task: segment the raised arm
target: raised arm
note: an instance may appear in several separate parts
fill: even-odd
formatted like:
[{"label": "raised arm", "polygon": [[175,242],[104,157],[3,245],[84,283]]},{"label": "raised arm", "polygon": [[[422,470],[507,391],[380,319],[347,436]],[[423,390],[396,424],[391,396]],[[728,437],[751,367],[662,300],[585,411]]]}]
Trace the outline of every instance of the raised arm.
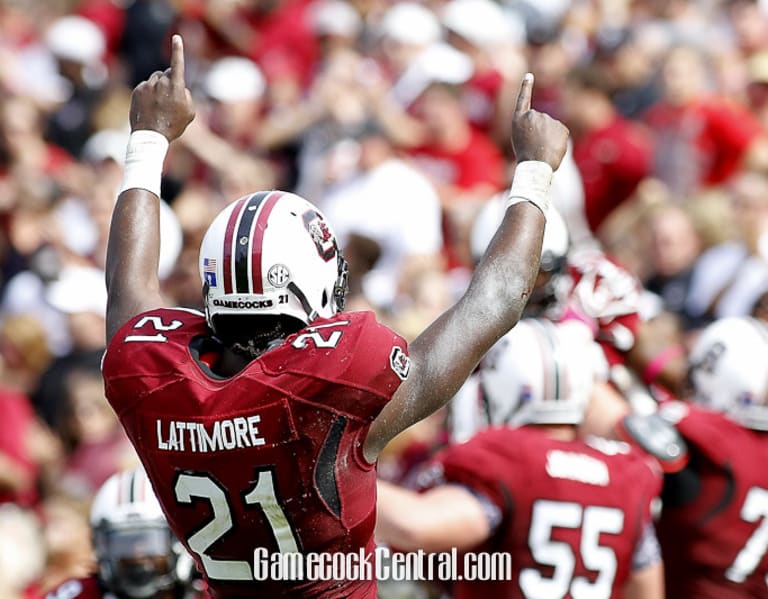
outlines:
[{"label": "raised arm", "polygon": [[164,73],[156,72],[147,80],[137,85],[132,94],[130,112],[131,137],[127,149],[124,179],[113,214],[110,228],[106,264],[106,280],[108,295],[106,322],[107,340],[130,318],[142,312],[162,305],[157,272],[159,257],[159,204],[160,182],[164,158],[169,143],[180,136],[195,116],[190,92],[185,88],[183,45],[181,37],[174,34],[172,42],[171,66]]},{"label": "raised arm", "polygon": [[467,290],[461,299],[425,330],[409,347],[411,363],[410,374],[371,426],[364,448],[367,459],[374,460],[387,442],[400,432],[443,406],[458,390],[490,347],[517,323],[527,301],[538,270],[551,172],[558,167],[566,149],[568,130],[562,123],[530,108],[533,76],[528,73],[523,80],[516,104],[512,126],[512,143],[519,163],[510,194],[510,204],[503,220],[485,255],[476,268]]}]

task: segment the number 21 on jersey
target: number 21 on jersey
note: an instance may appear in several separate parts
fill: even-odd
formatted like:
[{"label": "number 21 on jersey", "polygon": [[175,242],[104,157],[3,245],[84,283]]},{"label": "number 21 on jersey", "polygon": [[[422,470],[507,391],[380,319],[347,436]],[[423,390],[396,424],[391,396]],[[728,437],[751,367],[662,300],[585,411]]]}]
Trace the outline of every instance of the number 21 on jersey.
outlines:
[{"label": "number 21 on jersey", "polygon": [[[213,558],[207,553],[211,546],[234,527],[231,510],[228,502],[226,490],[205,472],[182,472],[175,478],[174,491],[177,502],[190,505],[195,497],[209,501],[212,510],[213,518],[186,539],[190,549],[199,556],[206,574],[209,578],[219,580],[239,581],[253,580],[251,565],[248,561]],[[242,494],[242,499],[246,505],[259,505],[273,534],[281,553],[295,553],[299,551],[296,537],[276,496],[273,468],[257,470],[257,482],[253,487]]]}]

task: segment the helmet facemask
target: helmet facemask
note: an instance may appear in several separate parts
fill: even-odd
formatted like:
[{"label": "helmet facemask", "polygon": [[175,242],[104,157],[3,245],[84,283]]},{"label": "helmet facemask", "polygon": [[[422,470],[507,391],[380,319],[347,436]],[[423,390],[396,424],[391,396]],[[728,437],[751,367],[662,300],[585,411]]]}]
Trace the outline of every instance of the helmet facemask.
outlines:
[{"label": "helmet facemask", "polygon": [[100,577],[107,587],[117,596],[126,599],[145,599],[153,597],[160,591],[172,589],[177,583],[175,572],[177,556],[172,547],[174,540],[165,522],[159,522],[154,526],[147,523],[140,526],[118,527],[106,523],[94,529],[94,543],[98,556]]},{"label": "helmet facemask", "polygon": [[122,599],[145,599],[156,596],[160,591],[184,589],[191,582],[193,567],[193,560],[173,534],[169,527],[145,473],[140,468],[112,475],[98,491],[92,504],[90,518],[93,537],[93,545],[99,568],[99,578],[109,591]]}]

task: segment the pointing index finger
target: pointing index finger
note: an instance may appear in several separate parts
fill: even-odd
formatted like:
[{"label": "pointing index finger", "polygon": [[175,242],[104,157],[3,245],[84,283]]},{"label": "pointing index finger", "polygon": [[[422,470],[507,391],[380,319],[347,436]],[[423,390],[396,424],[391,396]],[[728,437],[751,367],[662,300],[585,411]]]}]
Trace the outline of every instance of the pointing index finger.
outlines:
[{"label": "pointing index finger", "polygon": [[183,42],[181,36],[175,33],[172,38],[171,61],[170,60],[171,80],[172,84],[185,88],[185,81],[184,77],[185,73]]},{"label": "pointing index finger", "polygon": [[519,115],[530,110],[532,93],[534,78],[533,74],[529,72],[525,74],[522,81],[518,97],[516,102],[515,113]]}]

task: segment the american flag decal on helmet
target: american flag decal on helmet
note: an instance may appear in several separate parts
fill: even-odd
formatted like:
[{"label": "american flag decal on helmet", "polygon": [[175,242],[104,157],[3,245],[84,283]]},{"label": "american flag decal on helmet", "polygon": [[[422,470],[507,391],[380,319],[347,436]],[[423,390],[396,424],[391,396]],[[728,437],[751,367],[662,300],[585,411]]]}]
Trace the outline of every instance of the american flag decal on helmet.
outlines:
[{"label": "american flag decal on helmet", "polygon": [[210,258],[204,258],[203,264],[203,268],[204,278],[210,287],[217,287],[217,276],[216,271],[217,263],[216,259]]}]

